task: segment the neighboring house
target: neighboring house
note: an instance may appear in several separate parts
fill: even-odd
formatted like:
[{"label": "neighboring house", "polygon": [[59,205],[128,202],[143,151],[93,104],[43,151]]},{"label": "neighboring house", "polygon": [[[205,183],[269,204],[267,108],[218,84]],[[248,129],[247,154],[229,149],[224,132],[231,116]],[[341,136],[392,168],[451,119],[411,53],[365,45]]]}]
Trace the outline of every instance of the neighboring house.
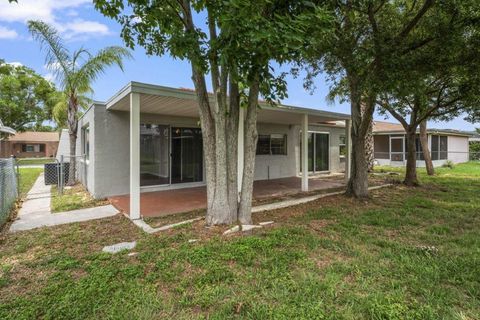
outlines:
[{"label": "neighboring house", "polygon": [[[130,193],[130,206],[135,208],[140,192],[145,192],[199,186],[205,185],[205,170],[198,107],[195,92],[187,89],[178,89],[141,83],[131,82],[105,103],[94,103],[79,120],[79,132],[77,142],[77,155],[84,155],[86,166],[86,185],[91,194],[97,198]],[[298,176],[302,173],[301,153],[308,155],[305,163],[310,173],[334,173],[345,172],[348,143],[345,122],[350,123],[350,115],[289,106],[271,106],[261,102],[261,107],[258,114],[258,141],[255,168],[255,180],[264,180]],[[302,190],[308,190],[309,174],[302,174]],[[301,133],[303,129],[307,129],[306,141]],[[240,151],[239,163],[243,162],[243,153]],[[243,139],[239,139],[239,147],[243,149]],[[308,149],[303,149],[301,145],[307,145]],[[139,217],[138,211],[132,217]],[[239,131],[244,130],[241,124]],[[69,147],[62,147],[63,151]]]},{"label": "neighboring house", "polygon": [[59,141],[59,134],[56,132],[36,132],[28,131],[26,132],[21,132],[11,136],[0,142],[1,143],[0,152],[0,157],[6,157],[15,156],[18,158],[50,157],[55,157]]},{"label": "neighboring house", "polygon": [[[393,123],[378,121],[374,121],[373,129],[374,139],[374,153],[375,161],[380,165],[402,166],[406,164],[406,140],[405,131],[402,125]],[[456,163],[460,163],[469,161],[469,140],[471,133],[457,130],[445,129],[428,129],[427,131],[429,148],[434,166],[441,166],[448,160]],[[418,135],[417,133],[416,143],[417,159],[417,167],[424,167],[425,165],[423,154]]]}]

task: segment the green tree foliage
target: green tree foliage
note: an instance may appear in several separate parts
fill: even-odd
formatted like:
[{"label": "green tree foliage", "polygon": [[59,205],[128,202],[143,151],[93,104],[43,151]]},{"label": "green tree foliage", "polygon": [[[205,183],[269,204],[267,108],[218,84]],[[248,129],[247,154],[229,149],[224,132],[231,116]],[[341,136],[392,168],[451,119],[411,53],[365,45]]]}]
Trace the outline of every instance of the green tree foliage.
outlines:
[{"label": "green tree foliage", "polygon": [[42,123],[50,118],[53,107],[51,99],[57,93],[54,85],[28,67],[9,64],[0,59],[0,117],[5,125],[11,127],[17,131],[23,131],[42,125]]},{"label": "green tree foliage", "polygon": [[325,72],[330,78],[332,85],[330,97],[339,97],[343,100],[349,100],[351,106],[352,126],[352,156],[351,177],[348,184],[347,193],[359,197],[368,197],[368,184],[367,163],[365,157],[365,138],[371,124],[378,94],[385,91],[396,76],[396,61],[399,56],[408,56],[423,44],[418,42],[416,38],[412,38],[411,33],[424,19],[424,15],[435,5],[435,0],[411,1],[395,1],[379,0],[375,1],[353,0],[341,1],[316,1],[326,4],[334,15],[333,25],[334,33],[317,33],[314,28],[311,33],[312,43],[306,47],[303,63],[308,64],[309,74],[306,83],[308,87],[312,84],[312,79],[320,73]]},{"label": "green tree foliage", "polygon": [[380,112],[384,113],[388,112],[402,124],[407,133],[407,168],[404,182],[408,185],[417,185],[415,139],[417,129],[420,123],[429,119],[447,121],[464,113],[469,113],[467,120],[475,121],[480,107],[480,62],[478,58],[480,54],[480,3],[475,0],[466,0],[459,3],[452,1],[444,1],[442,5],[436,5],[425,15],[423,23],[410,35],[419,45],[417,49],[408,56],[398,55],[393,69],[396,73],[396,78],[391,82],[392,86],[380,95],[378,103],[381,107]]},{"label": "green tree foliage", "polygon": [[[54,99],[56,108],[55,113],[58,120],[63,120],[61,114],[66,111],[66,118],[68,126],[70,138],[70,157],[73,158],[76,154],[76,143],[78,127],[78,120],[79,110],[82,106],[83,98],[85,95],[93,92],[92,84],[100,75],[104,73],[109,66],[116,65],[123,70],[123,59],[131,57],[129,51],[124,48],[116,46],[109,47],[102,49],[96,54],[92,54],[87,50],[83,48],[70,52],[65,45],[58,32],[55,28],[41,21],[28,21],[28,27],[34,39],[40,43],[42,48],[45,52],[47,65],[54,73],[59,83],[64,96],[58,96]],[[75,161],[71,161],[69,169],[69,184],[73,184],[75,177]],[[63,110],[58,110],[58,108],[63,108]]]},{"label": "green tree foliage", "polygon": [[[272,62],[283,63],[293,59],[307,39],[306,29],[309,24],[309,16],[302,14],[306,11],[317,14],[317,28],[324,28],[326,14],[311,3],[298,1],[246,0],[192,0],[152,1],[132,0],[127,2],[120,0],[95,0],[95,7],[105,15],[114,19],[122,25],[122,37],[127,45],[132,48],[137,44],[145,48],[149,55],[160,55],[169,54],[175,58],[189,60],[192,70],[192,78],[196,91],[202,129],[207,181],[207,224],[227,224],[235,222],[251,223],[251,203],[256,140],[256,122],[259,94],[271,103],[286,96],[286,86],[283,74],[277,75],[272,67]],[[241,106],[246,110],[244,164],[241,190],[237,189],[237,166],[239,110]],[[206,76],[209,76],[214,94],[211,101],[207,91]]]}]

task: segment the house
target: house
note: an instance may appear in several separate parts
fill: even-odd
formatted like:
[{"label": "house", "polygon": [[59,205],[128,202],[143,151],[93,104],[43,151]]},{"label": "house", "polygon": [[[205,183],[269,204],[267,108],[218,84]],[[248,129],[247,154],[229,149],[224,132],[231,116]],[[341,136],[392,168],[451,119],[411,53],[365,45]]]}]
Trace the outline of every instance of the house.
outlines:
[{"label": "house", "polygon": [[[402,166],[406,164],[406,137],[404,127],[400,124],[378,121],[374,121],[373,127],[374,143],[374,156],[375,160],[379,165]],[[448,160],[454,163],[469,162],[469,139],[471,134],[463,131],[448,129],[428,129],[427,132],[429,148],[434,166],[441,166]],[[425,165],[423,154],[418,135],[417,133],[416,143],[417,159],[417,167],[424,167]]]},{"label": "house", "polygon": [[[205,170],[197,101],[195,91],[134,82],[130,82],[105,103],[96,102],[80,117],[77,144],[77,155],[82,155],[85,174],[81,181],[95,198],[126,195],[129,205],[128,210],[131,218],[138,218],[144,213],[140,207],[140,194],[205,186]],[[255,167],[255,181],[267,181],[272,193],[276,187],[275,181],[283,181],[284,185],[298,183],[298,190],[309,191],[309,180],[322,173],[343,173],[347,170],[346,165],[349,152],[348,138],[350,115],[284,105],[274,106],[260,103],[261,107],[258,114],[258,140]],[[239,152],[239,177],[243,166],[243,153]],[[157,201],[153,204],[157,208],[167,204]],[[239,139],[239,149],[243,149],[243,139]],[[244,131],[242,121],[238,132]]]},{"label": "house", "polygon": [[0,142],[0,158],[14,156],[18,158],[33,158],[54,157],[57,151],[59,140],[59,134],[56,132],[39,132],[28,131],[24,132],[20,132],[13,135]]}]

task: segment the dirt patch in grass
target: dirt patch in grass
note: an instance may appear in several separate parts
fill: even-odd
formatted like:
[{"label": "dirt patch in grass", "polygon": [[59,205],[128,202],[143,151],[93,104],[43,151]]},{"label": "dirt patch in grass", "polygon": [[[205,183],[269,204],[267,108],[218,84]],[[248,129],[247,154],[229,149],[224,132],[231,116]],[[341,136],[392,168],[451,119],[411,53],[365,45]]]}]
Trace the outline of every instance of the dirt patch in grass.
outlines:
[{"label": "dirt patch in grass", "polygon": [[[93,254],[99,254],[104,246],[121,242],[138,240],[146,236],[142,231],[121,215],[113,217],[85,222],[38,229],[10,234],[3,234],[0,238],[0,270],[9,270],[6,272],[0,273],[0,288],[0,300],[13,296],[26,295],[44,285],[44,281],[51,276],[56,269],[65,268]],[[80,268],[73,268],[72,275],[80,278],[84,271]],[[4,280],[5,285],[1,285]]]},{"label": "dirt patch in grass", "polygon": [[200,210],[196,210],[189,212],[174,214],[169,215],[160,217],[144,217],[144,221],[150,225],[150,226],[155,228],[188,220],[200,217],[204,217],[206,213],[205,209]]}]

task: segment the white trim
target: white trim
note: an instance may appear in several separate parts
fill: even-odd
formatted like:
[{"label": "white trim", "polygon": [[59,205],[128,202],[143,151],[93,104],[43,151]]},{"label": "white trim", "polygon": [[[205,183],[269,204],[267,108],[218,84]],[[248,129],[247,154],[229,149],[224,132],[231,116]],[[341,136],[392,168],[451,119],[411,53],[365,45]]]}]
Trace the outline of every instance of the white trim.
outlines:
[{"label": "white trim", "polygon": [[326,173],[330,172],[331,166],[330,152],[331,142],[331,136],[330,132],[310,130],[308,133],[319,134],[324,134],[328,135],[328,146],[327,150],[328,156],[328,169],[326,170],[318,171],[314,170],[316,169],[316,162],[314,161],[316,158],[316,139],[314,135],[312,136],[313,140],[313,142],[312,140],[314,150],[313,151],[313,155],[314,159],[312,159],[312,162],[313,166],[312,171],[309,171],[309,173],[314,173],[312,174],[321,173]]},{"label": "white trim", "polygon": [[140,95],[133,92],[130,96],[130,219],[134,220],[141,218],[140,209],[140,134]]},{"label": "white trim", "polygon": [[[134,93],[156,95],[160,96],[175,97],[180,99],[195,100],[197,99],[196,95],[194,91],[186,90],[137,82],[130,82],[105,103],[107,110],[112,108],[117,103],[129,94]],[[274,106],[262,101],[258,101],[261,108],[267,110],[281,111],[299,114],[303,114],[307,113],[308,115],[317,116],[341,120],[346,120],[351,118],[349,114],[338,113],[320,110],[294,106],[278,104]],[[211,100],[213,96],[209,94]]]},{"label": "white trim", "polygon": [[304,114],[302,121],[302,145],[301,143],[302,149],[301,151],[302,155],[302,191],[306,192],[309,188],[308,167],[308,114]]}]

